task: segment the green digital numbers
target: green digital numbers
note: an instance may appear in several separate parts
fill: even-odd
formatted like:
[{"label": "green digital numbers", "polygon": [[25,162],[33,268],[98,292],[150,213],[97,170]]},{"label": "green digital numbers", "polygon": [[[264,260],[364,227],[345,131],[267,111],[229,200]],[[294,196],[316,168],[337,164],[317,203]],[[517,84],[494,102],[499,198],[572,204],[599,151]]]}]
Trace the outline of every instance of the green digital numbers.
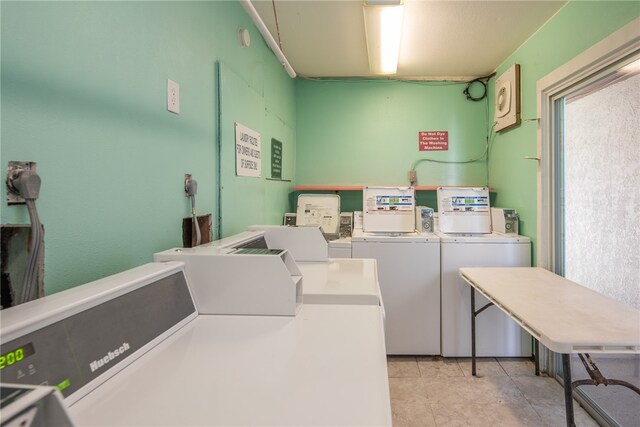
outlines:
[{"label": "green digital numbers", "polygon": [[0,370],[13,365],[23,360],[30,355],[34,354],[34,348],[32,343],[29,344],[8,352],[4,354],[0,355]]},{"label": "green digital numbers", "polygon": [[24,359],[24,349],[19,348],[0,357],[0,369],[4,369],[4,367],[13,365],[15,363],[20,361]]}]

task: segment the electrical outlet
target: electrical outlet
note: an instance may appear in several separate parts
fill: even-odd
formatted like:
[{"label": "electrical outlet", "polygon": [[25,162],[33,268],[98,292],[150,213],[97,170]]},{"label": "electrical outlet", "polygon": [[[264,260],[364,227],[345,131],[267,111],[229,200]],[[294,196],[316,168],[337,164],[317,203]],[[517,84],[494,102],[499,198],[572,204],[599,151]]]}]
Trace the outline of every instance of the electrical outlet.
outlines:
[{"label": "electrical outlet", "polygon": [[411,185],[415,185],[417,182],[417,174],[416,170],[410,170],[409,173],[409,180]]},{"label": "electrical outlet", "polygon": [[167,105],[168,111],[178,114],[180,113],[180,103],[179,84],[171,80],[167,80]]}]

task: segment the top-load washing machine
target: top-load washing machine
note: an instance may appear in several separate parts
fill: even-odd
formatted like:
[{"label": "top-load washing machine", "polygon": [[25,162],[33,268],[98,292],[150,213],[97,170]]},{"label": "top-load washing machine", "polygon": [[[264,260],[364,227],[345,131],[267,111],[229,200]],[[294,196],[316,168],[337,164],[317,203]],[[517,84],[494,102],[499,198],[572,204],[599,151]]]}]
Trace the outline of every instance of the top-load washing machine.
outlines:
[{"label": "top-load washing machine", "polygon": [[[531,247],[529,238],[515,234],[492,233],[488,189],[484,187],[440,187],[438,191],[438,201],[439,219],[437,226],[441,249],[442,355],[446,357],[471,357],[471,287],[459,277],[459,269],[465,267],[529,267],[531,263]],[[503,312],[495,307],[484,311],[476,317],[476,356],[495,357],[531,356],[531,337]],[[476,293],[476,311],[490,301]]]},{"label": "top-load washing machine", "polygon": [[387,354],[400,355],[440,355],[440,247],[439,238],[433,234],[410,233],[391,235],[368,233],[356,230],[352,238],[352,253],[354,258],[373,258],[377,260],[379,285],[384,303],[386,316],[385,323],[385,337]]},{"label": "top-load washing machine", "polygon": [[[531,254],[530,239],[523,236],[493,233],[484,235],[461,235],[438,233],[440,238],[441,254],[442,340],[442,355],[446,357],[471,357],[471,287],[459,276],[459,269],[463,267],[529,267],[531,263]],[[531,356],[531,336],[499,309],[494,307],[485,310],[476,317],[476,354],[480,357],[516,357]],[[476,311],[490,301],[476,292],[475,299]]]},{"label": "top-load washing machine", "polygon": [[378,278],[386,313],[385,328],[385,337],[387,354],[406,355],[440,355],[440,249],[439,238],[433,233],[421,234],[415,232],[415,201],[413,187],[365,187],[363,193],[363,230],[354,230],[352,238],[352,258],[373,258],[377,260],[378,270]]}]

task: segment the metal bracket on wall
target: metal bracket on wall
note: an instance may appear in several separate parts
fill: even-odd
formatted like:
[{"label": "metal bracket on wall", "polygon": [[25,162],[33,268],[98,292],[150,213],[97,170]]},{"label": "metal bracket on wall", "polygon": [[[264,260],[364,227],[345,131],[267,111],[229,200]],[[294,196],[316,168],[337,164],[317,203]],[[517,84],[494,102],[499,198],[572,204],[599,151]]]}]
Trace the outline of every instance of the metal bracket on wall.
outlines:
[{"label": "metal bracket on wall", "polygon": [[36,162],[24,161],[9,161],[8,163],[6,183],[8,189],[7,194],[7,201],[9,205],[25,204],[24,198],[18,195],[18,193],[13,184],[13,180],[17,177],[19,171],[28,170],[36,171]]},{"label": "metal bracket on wall", "polygon": [[184,177],[184,187],[185,195],[186,197],[190,197],[189,194],[188,186],[189,180],[190,182],[192,178],[192,174],[185,174]]}]

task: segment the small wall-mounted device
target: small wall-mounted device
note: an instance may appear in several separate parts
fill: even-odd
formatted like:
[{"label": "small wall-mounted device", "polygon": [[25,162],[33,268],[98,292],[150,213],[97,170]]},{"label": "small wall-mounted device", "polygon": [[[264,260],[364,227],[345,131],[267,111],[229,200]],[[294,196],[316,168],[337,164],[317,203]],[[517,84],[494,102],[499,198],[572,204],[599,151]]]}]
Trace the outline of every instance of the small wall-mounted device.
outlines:
[{"label": "small wall-mounted device", "polygon": [[411,186],[413,186],[417,184],[417,173],[415,169],[409,171],[409,181]]},{"label": "small wall-mounted device", "polygon": [[434,233],[434,209],[429,207],[416,206],[416,228],[417,232],[422,233]]},{"label": "small wall-mounted device", "polygon": [[515,64],[496,79],[495,90],[495,131],[497,132],[508,129],[521,123],[521,119],[520,106],[521,102],[520,87],[520,64]]},{"label": "small wall-mounted device", "polygon": [[285,213],[284,216],[283,225],[288,226],[296,226],[297,213]]},{"label": "small wall-mounted device", "polygon": [[249,31],[245,28],[240,28],[238,31],[238,35],[241,47],[249,47],[251,42],[251,39]]},{"label": "small wall-mounted device", "polygon": [[362,230],[363,228],[363,212],[361,211],[354,211],[354,217],[353,228],[358,230]]},{"label": "small wall-mounted device", "polygon": [[518,225],[518,215],[515,209],[495,208],[491,208],[492,227],[494,232],[510,234],[519,234]]},{"label": "small wall-mounted device", "polygon": [[353,212],[341,212],[340,214],[339,237],[341,238],[348,237],[352,237],[353,225]]},{"label": "small wall-mounted device", "polygon": [[191,174],[185,174],[184,183],[184,189],[186,197],[190,198],[191,204],[192,226],[194,233],[193,238],[190,243],[192,244],[187,246],[188,247],[199,246],[202,242],[202,238],[199,221],[196,214],[195,203],[195,196],[197,193],[197,181],[193,178]]},{"label": "small wall-mounted device", "polygon": [[[8,163],[6,179],[7,190],[7,201],[8,205],[26,204],[25,195],[22,191],[33,186],[31,175],[36,175],[36,162],[26,161],[9,161]],[[39,191],[39,178],[38,178],[37,186]],[[20,180],[24,181],[20,185]]]}]

